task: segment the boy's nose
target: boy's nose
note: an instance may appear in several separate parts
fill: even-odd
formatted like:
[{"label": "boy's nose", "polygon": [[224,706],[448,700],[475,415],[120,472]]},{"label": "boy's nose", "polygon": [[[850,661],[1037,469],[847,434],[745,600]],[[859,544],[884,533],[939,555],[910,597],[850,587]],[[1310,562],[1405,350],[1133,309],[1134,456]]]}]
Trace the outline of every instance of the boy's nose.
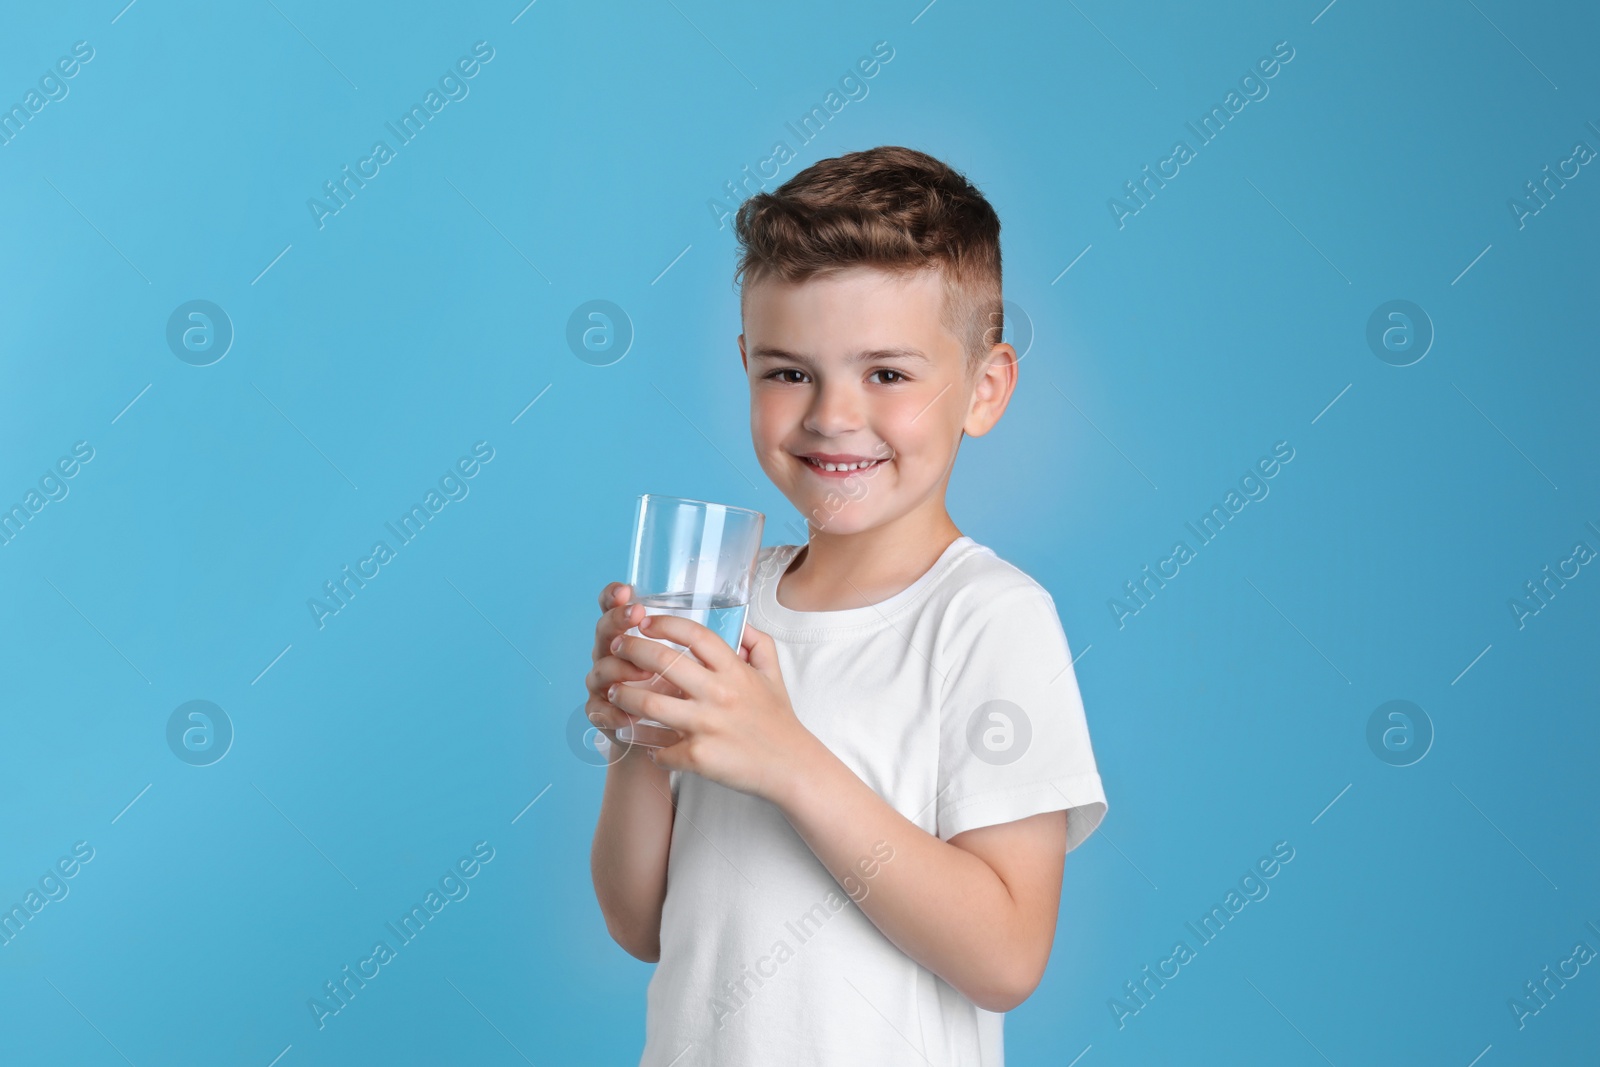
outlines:
[{"label": "boy's nose", "polygon": [[820,389],[803,424],[808,431],[824,437],[837,437],[859,428],[862,421],[860,398],[845,386]]}]

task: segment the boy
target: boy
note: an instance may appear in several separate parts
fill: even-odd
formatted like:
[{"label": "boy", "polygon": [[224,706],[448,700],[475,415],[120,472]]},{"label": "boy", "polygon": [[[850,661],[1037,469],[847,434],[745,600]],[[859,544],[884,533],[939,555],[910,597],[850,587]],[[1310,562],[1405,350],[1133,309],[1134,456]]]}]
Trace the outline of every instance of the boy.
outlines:
[{"label": "boy", "polygon": [[[982,195],[955,171],[919,151],[884,147],[821,161],[740,206],[741,355],[750,387],[752,437],[762,469],[808,520],[808,543],[762,548],[741,649],[736,653],[707,628],[675,616],[646,616],[619,582],[604,588],[586,711],[613,746],[592,853],[593,884],[611,936],[634,957],[659,963],[648,989],[644,1067],[808,1065],[1002,1065],[1002,1014],[1030,996],[1045,968],[1054,934],[1065,854],[1092,833],[1107,810],[1066,641],[1049,592],[958,530],[943,506],[961,437],[987,433],[1000,418],[1017,380],[1016,350],[997,339],[1002,305],[998,217]],[[642,717],[674,727],[682,740],[659,750],[626,745],[615,732]],[[691,651],[624,634],[632,626]]]}]

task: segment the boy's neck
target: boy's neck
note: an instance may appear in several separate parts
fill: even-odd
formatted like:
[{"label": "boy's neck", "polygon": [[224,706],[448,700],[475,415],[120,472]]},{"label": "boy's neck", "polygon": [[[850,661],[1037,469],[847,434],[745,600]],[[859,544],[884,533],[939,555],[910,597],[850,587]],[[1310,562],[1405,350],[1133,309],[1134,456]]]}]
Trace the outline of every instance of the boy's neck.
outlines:
[{"label": "boy's neck", "polygon": [[[844,610],[878,603],[900,592],[927,572],[951,544],[963,535],[947,514],[941,514],[935,522],[919,524],[914,530],[895,523],[854,534],[839,535],[815,530],[777,584],[776,595],[780,605],[794,611],[821,611]],[[901,524],[912,517],[904,515]]]}]

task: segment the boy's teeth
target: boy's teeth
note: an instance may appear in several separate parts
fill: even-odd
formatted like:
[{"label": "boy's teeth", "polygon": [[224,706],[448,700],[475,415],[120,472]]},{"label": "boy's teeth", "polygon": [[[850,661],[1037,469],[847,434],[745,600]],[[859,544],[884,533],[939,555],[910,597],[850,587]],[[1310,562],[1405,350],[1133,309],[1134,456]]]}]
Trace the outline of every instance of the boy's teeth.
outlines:
[{"label": "boy's teeth", "polygon": [[863,461],[851,464],[842,464],[826,463],[808,459],[808,461],[828,471],[853,470],[863,469],[875,465],[879,460]]}]

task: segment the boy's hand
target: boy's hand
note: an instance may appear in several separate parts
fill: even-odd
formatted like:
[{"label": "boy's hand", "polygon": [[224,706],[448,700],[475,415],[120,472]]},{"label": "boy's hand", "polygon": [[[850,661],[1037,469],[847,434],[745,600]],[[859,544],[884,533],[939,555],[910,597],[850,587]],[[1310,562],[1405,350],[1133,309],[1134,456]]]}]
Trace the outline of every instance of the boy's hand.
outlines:
[{"label": "boy's hand", "polygon": [[692,655],[642,637],[622,635],[613,639],[616,655],[649,675],[658,673],[674,686],[681,696],[629,686],[613,686],[607,699],[632,717],[653,718],[677,730],[684,740],[650,753],[652,760],[666,769],[691,771],[736,790],[772,801],[788,789],[800,764],[817,741],[795,715],[779,667],[775,644],[770,636],[746,624],[740,650],[736,654],[721,637],[703,625],[677,616],[650,615],[639,623],[642,633],[688,647]]},{"label": "boy's hand", "polygon": [[[631,716],[606,699],[607,690],[617,682],[654,679],[650,689],[678,697],[681,692],[668,681],[610,653],[609,646],[614,639],[635,625],[644,615],[644,608],[631,602],[632,589],[624,583],[614,582],[606,586],[600,596],[601,616],[596,626],[596,639],[592,654],[593,668],[584,681],[589,694],[585,710],[591,722],[604,733],[612,745],[625,750],[629,745],[616,739],[615,730],[634,722],[638,716]],[[627,691],[634,687],[623,686],[620,690]]]}]

